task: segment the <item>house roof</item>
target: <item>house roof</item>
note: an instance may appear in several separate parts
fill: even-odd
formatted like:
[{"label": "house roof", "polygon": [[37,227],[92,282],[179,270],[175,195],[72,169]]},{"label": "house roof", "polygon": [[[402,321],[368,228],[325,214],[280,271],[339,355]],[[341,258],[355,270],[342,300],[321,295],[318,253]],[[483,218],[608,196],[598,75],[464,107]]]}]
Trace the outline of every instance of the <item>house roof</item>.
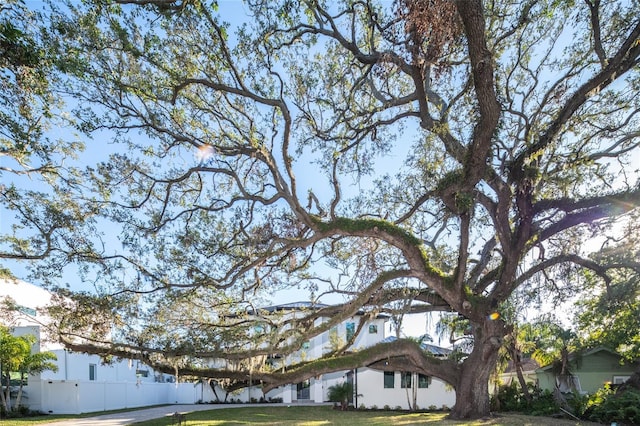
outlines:
[{"label": "house roof", "polygon": [[[259,311],[264,311],[272,313],[274,312],[289,311],[316,310],[326,308],[332,306],[326,304],[307,301],[297,301],[299,302],[294,302],[282,304],[263,307],[258,308]],[[377,314],[376,318],[389,318],[388,314]],[[358,310],[355,315],[365,315],[365,310]],[[253,310],[249,310],[248,313],[253,315]]]},{"label": "house roof", "polygon": [[[538,362],[533,359],[529,358],[525,358],[521,360],[522,372],[533,372],[537,370],[540,366]],[[513,373],[516,371],[514,363],[510,360],[508,363],[506,368],[503,374]]]},{"label": "house roof", "polygon": [[[605,352],[620,358],[622,356],[615,351],[605,347],[597,347],[591,349],[584,352],[579,353],[579,357],[585,357],[601,352]],[[548,365],[540,368],[535,371],[541,372],[549,370],[553,368],[553,363]],[[569,355],[569,361],[573,361],[576,357],[577,353],[574,352]]]},{"label": "house roof", "polygon": [[330,306],[322,303],[317,303],[306,301],[298,301],[300,302],[295,302],[263,307],[259,308],[259,310],[263,310],[269,312],[273,312],[293,310],[303,310],[307,309],[312,310],[316,309],[320,309]]},{"label": "house roof", "polygon": [[[447,356],[451,354],[452,350],[427,343],[423,340],[420,345],[422,349],[431,354],[437,356]],[[389,336],[381,341],[381,343],[391,343],[399,339],[394,336]]]}]

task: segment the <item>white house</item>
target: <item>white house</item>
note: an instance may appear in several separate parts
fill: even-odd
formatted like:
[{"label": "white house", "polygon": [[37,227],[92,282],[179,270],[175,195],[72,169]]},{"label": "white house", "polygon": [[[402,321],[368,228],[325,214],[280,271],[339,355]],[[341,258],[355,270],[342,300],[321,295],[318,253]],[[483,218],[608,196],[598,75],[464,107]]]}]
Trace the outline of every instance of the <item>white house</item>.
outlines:
[{"label": "white house", "polygon": [[[299,383],[283,386],[267,394],[265,398],[282,398],[285,403],[300,401],[321,403],[328,401],[328,390],[330,386],[347,381],[353,384],[354,390],[352,401],[355,407],[376,408],[398,408],[407,409],[417,407],[421,409],[451,407],[455,404],[455,393],[452,388],[439,379],[425,376],[412,372],[385,372],[363,365],[351,370],[321,375]],[[362,321],[366,321],[360,334],[355,337],[351,350],[355,351],[383,342],[392,342],[396,337],[386,335],[390,330],[389,324],[390,318],[385,315],[378,315],[375,319],[371,319],[362,311],[332,329],[313,338],[297,353],[282,361],[288,364],[305,359],[309,360],[318,358],[331,350],[330,337],[332,333],[336,333],[342,342],[350,340]],[[262,308],[270,312],[282,312],[291,317],[300,312],[327,307],[327,305],[304,302],[297,302]],[[450,350],[423,343],[422,348],[436,356],[448,356]],[[245,390],[237,397],[242,400],[246,400],[262,394],[258,386]],[[318,318],[315,324],[327,322],[330,318]]]},{"label": "white house", "polygon": [[[353,403],[359,407],[394,408],[434,409],[451,408],[455,402],[455,393],[452,387],[439,379],[414,372],[402,371],[387,372],[366,367],[356,369],[356,396]],[[424,350],[437,357],[447,357],[452,351],[422,341],[421,345]],[[384,339],[385,343],[393,342],[397,337],[391,336]]]},{"label": "white house", "polygon": [[[167,403],[191,403],[233,399],[247,402],[263,399],[276,398],[285,403],[310,402],[322,403],[328,401],[328,388],[348,380],[354,385],[353,404],[358,407],[375,408],[409,408],[416,405],[420,408],[451,406],[455,403],[455,394],[443,381],[409,372],[383,372],[363,365],[351,370],[321,375],[301,382],[282,386],[264,395],[259,384],[228,395],[217,385],[215,393],[207,383],[175,383],[173,377],[156,371],[135,360],[118,360],[105,365],[99,356],[69,352],[56,342],[48,341],[41,333],[41,327],[49,320],[41,309],[50,302],[51,296],[46,290],[23,281],[0,279],[0,302],[8,296],[21,312],[6,321],[16,334],[34,334],[38,340],[33,351],[48,350],[57,354],[58,372],[48,371],[30,378],[26,390],[30,409],[59,414],[80,413]],[[362,311],[326,332],[312,338],[299,351],[284,358],[274,358],[272,362],[288,364],[318,358],[331,350],[332,335],[347,342],[354,334],[362,321],[366,321],[359,335],[355,336],[351,350],[359,350],[390,339],[389,317],[382,314],[372,319]],[[299,302],[262,308],[269,312],[280,312],[285,319],[311,309],[319,309],[328,305]],[[431,345],[422,346],[436,355],[447,356],[447,350]],[[318,318],[315,325],[329,321],[329,318]]]}]

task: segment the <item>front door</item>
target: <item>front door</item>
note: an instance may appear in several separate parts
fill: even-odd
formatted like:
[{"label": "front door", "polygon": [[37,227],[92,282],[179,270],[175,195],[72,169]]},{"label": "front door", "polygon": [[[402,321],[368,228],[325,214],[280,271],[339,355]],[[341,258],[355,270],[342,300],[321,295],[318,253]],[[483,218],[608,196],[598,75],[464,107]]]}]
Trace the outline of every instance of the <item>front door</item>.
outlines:
[{"label": "front door", "polygon": [[[350,384],[355,391],[354,380],[354,373],[353,371],[349,371],[346,375],[346,382]],[[349,404],[353,404],[353,394],[351,394],[348,399]]]},{"label": "front door", "polygon": [[309,400],[310,398],[310,380],[308,379],[298,384],[297,385],[297,399],[300,400]]}]

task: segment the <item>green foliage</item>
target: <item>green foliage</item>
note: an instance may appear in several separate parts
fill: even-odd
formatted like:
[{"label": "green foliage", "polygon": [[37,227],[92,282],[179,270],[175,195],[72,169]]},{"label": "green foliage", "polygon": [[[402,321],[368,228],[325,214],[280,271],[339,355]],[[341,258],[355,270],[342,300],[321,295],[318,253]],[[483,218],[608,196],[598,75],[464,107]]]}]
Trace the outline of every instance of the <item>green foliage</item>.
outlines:
[{"label": "green foliage", "polygon": [[336,402],[340,403],[342,411],[348,407],[349,401],[353,395],[354,388],[352,384],[348,382],[344,382],[339,384],[333,385],[328,388],[328,397],[329,401]]},{"label": "green foliage", "polygon": [[583,416],[583,414],[589,405],[590,397],[589,395],[576,392],[573,392],[566,397],[569,410],[571,413],[578,417]]},{"label": "green foliage", "polygon": [[506,412],[513,411],[538,416],[550,415],[559,411],[559,407],[550,391],[541,389],[529,383],[529,389],[531,401],[527,401],[522,390],[514,380],[510,385],[501,386],[496,394],[492,396],[491,401],[492,410]]},{"label": "green foliage", "polygon": [[[36,337],[32,335],[13,336],[7,327],[0,326],[0,372],[2,377],[6,378],[6,382],[0,385],[0,401],[2,401],[2,406],[7,412],[24,409],[21,405],[22,389],[25,381],[28,375],[40,373],[47,370],[57,371],[57,365],[51,362],[57,358],[52,352],[45,352],[31,353],[31,347],[36,341]],[[20,373],[18,397],[16,401],[16,407],[11,407],[10,398],[11,383],[10,381],[11,373]]]},{"label": "green foliage", "polygon": [[593,259],[601,263],[616,264],[627,267],[608,272],[609,282],[605,282],[602,276],[595,274],[591,271],[584,272],[587,288],[591,295],[584,298],[578,302],[578,311],[576,322],[583,336],[584,344],[591,346],[604,346],[614,349],[628,361],[632,361],[640,358],[640,273],[638,269],[633,267],[640,257],[640,230],[636,228],[640,220],[632,214],[623,231],[628,237],[627,241],[613,245],[608,245],[592,255]]},{"label": "green foliage", "polygon": [[12,372],[18,372],[29,356],[31,352],[31,346],[34,340],[33,336],[13,336],[7,328],[0,326],[0,376],[4,378],[5,382],[0,384],[0,400],[6,412],[12,411],[10,396],[11,383],[10,378]]},{"label": "green foliage", "polygon": [[337,328],[334,328],[329,331],[328,340],[328,347],[332,352],[336,352],[340,349],[343,348],[346,342],[345,338],[339,334]]},{"label": "green foliage", "polygon": [[606,387],[597,392],[589,398],[586,411],[584,412],[583,417],[588,420],[608,424],[614,422],[621,424],[640,424],[640,390],[632,388],[628,388],[619,393],[613,392],[610,388]]}]

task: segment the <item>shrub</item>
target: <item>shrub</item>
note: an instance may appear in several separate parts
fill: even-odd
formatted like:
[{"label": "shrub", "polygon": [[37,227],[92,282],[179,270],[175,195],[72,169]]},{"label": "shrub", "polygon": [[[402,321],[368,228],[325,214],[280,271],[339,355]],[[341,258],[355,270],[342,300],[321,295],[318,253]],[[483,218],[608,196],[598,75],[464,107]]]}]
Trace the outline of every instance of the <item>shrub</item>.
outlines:
[{"label": "shrub", "polygon": [[509,385],[501,386],[496,394],[491,397],[491,409],[494,411],[513,411],[533,415],[549,415],[558,412],[558,406],[551,392],[547,390],[544,390],[530,385],[529,392],[532,401],[527,401],[520,387],[515,381]]},{"label": "shrub", "polygon": [[34,410],[30,410],[26,405],[21,405],[12,410],[8,412],[4,409],[4,406],[0,405],[0,419],[8,418],[11,419],[40,416],[44,415],[44,413],[40,411]]},{"label": "shrub", "polygon": [[571,396],[567,398],[567,402],[572,413],[577,416],[582,416],[586,410],[589,405],[590,396],[586,395],[582,395],[574,392]]},{"label": "shrub", "polygon": [[349,401],[353,394],[353,384],[346,382],[342,382],[344,383],[333,385],[328,388],[328,397],[329,401],[336,402],[340,403],[341,409],[344,410],[348,409]]},{"label": "shrub", "polygon": [[589,398],[584,416],[586,419],[601,423],[609,423],[616,422],[626,424],[640,424],[640,390],[630,388],[618,393],[613,392],[609,387],[605,387],[597,392]]}]

